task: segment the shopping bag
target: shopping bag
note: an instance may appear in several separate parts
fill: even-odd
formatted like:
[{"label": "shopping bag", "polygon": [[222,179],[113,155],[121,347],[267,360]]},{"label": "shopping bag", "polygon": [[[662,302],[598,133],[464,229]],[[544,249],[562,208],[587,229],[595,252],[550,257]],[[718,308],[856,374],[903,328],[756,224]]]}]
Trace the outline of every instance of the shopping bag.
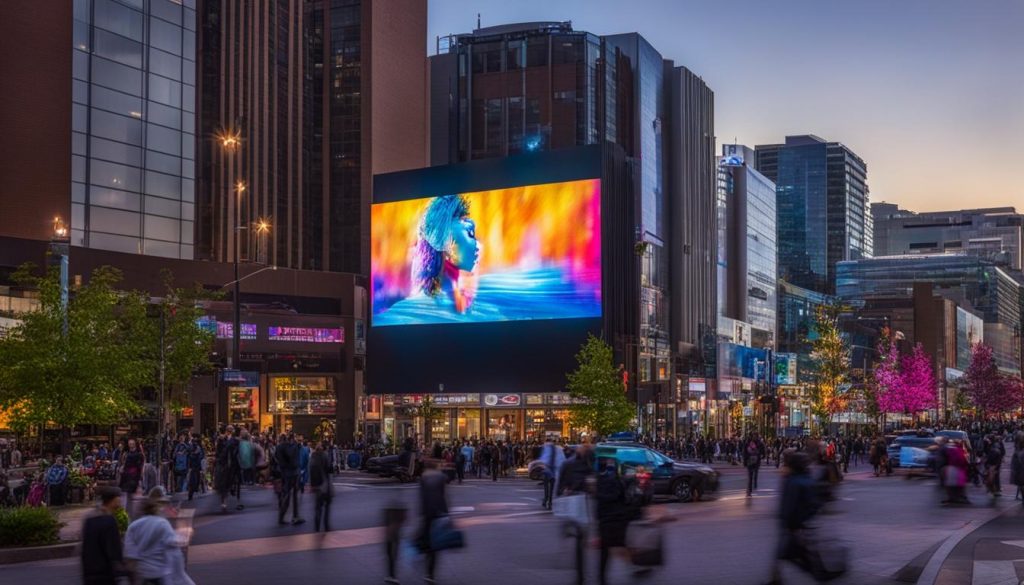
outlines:
[{"label": "shopping bag", "polygon": [[653,566],[659,566],[663,564],[663,530],[659,523],[647,521],[634,521],[629,524],[626,535],[626,547],[630,554],[631,560],[634,565],[646,567]]},{"label": "shopping bag", "polygon": [[589,509],[586,495],[582,494],[558,497],[554,499],[552,505],[552,510],[555,517],[571,522],[579,526],[587,526],[589,522]]},{"label": "shopping bag", "polygon": [[805,567],[817,581],[828,581],[839,577],[845,574],[847,570],[849,548],[834,538],[823,537],[817,534],[806,532],[803,536],[803,552],[805,556]]},{"label": "shopping bag", "polygon": [[463,532],[456,529],[450,517],[443,516],[434,520],[431,524],[429,538],[430,549],[434,551],[463,548],[465,545]]}]

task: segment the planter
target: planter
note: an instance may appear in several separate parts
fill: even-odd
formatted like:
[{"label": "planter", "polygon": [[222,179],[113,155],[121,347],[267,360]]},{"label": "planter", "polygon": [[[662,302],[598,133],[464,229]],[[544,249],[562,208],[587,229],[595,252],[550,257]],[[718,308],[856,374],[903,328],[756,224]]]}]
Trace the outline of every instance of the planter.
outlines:
[{"label": "planter", "polygon": [[0,565],[26,562],[41,561],[64,558],[75,556],[79,546],[79,542],[70,542],[68,543],[60,543],[55,545],[32,547],[22,547],[0,548]]}]

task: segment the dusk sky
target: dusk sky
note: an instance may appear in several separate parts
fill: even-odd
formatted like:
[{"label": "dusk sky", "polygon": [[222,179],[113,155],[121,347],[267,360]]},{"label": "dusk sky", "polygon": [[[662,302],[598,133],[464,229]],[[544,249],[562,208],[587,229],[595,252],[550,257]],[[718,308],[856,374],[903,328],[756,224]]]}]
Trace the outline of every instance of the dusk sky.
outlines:
[{"label": "dusk sky", "polygon": [[812,133],[845,144],[867,161],[871,201],[888,201],[918,211],[1011,205],[1024,212],[1024,188],[1021,177],[1024,143],[1024,3],[1020,0],[861,0],[850,2],[814,0],[735,0],[729,3],[685,0],[429,0],[428,54],[435,53],[435,36],[472,31],[479,11],[484,26],[530,21],[572,21],[574,28],[601,35],[625,32],[641,32],[663,56],[700,74],[715,92],[717,144],[737,142],[748,145],[781,142],[786,134]]}]

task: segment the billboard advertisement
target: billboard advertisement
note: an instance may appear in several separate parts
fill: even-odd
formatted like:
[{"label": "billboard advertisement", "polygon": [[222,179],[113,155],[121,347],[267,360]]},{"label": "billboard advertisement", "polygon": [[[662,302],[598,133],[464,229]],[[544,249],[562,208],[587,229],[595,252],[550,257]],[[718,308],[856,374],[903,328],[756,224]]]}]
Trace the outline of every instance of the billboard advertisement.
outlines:
[{"label": "billboard advertisement", "polygon": [[797,383],[797,354],[793,353],[774,353],[774,383],[777,385],[793,385]]},{"label": "billboard advertisement", "polygon": [[565,388],[566,373],[576,366],[575,355],[589,334],[601,335],[605,325],[608,297],[614,291],[604,277],[604,265],[610,258],[604,248],[614,238],[626,237],[606,213],[613,198],[602,182],[604,151],[597,145],[451,164],[375,175],[370,213],[370,318],[366,326],[366,345],[373,348],[369,360],[385,366],[367,368],[366,388],[369,394],[427,394],[439,392],[480,396],[481,406],[488,397],[498,406],[508,406],[529,393],[552,393]]},{"label": "billboard advertisement", "polygon": [[374,204],[371,213],[372,327],[601,317],[601,188],[597,178],[436,196]]}]

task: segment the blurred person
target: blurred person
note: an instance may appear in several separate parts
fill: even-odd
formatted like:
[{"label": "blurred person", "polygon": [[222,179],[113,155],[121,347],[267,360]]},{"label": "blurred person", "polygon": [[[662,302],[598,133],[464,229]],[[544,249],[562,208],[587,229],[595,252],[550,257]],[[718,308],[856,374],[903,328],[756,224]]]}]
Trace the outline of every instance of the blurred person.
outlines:
[{"label": "blurred person", "polygon": [[817,485],[810,472],[811,458],[806,452],[787,450],[784,454],[784,475],[779,515],[780,533],[776,559],[772,567],[772,578],[768,585],[781,585],[781,562],[788,560],[800,563],[805,561],[807,555],[803,532],[807,527],[806,523],[818,512],[820,505]]},{"label": "blurred person", "polygon": [[249,431],[244,428],[240,433],[238,457],[241,476],[241,483],[248,485],[252,485],[254,481],[254,470],[255,466],[254,447]]},{"label": "blurred person", "polygon": [[463,442],[463,446],[459,447],[457,444],[453,462],[455,466],[456,476],[459,484],[463,483],[465,476],[465,467],[467,463],[467,459],[465,450],[467,443]]},{"label": "blurred person", "polygon": [[600,460],[600,470],[597,477],[595,493],[600,552],[599,565],[599,585],[607,585],[607,569],[611,548],[625,547],[625,541],[630,515],[627,499],[626,487],[619,475],[619,471],[614,457]]},{"label": "blurred person", "polygon": [[402,528],[407,517],[408,511],[404,504],[400,501],[392,501],[384,508],[385,537],[387,565],[388,575],[384,582],[394,585],[398,585],[399,581],[396,577],[396,565],[399,554]]},{"label": "blurred person", "polygon": [[[558,483],[560,496],[586,495],[593,491],[594,465],[592,447],[585,443],[578,447],[572,457],[568,458],[562,467]],[[571,535],[575,541],[575,565],[577,577],[577,585],[583,585],[585,577],[584,562],[584,551],[587,534],[587,528],[585,524],[574,523],[570,528]]]},{"label": "blurred person", "polygon": [[196,492],[199,491],[202,483],[205,460],[205,453],[198,435],[193,435],[189,443],[186,443],[187,453],[187,461],[188,471],[187,475],[188,489],[188,500],[192,500]]},{"label": "blurred person", "polygon": [[298,488],[298,494],[303,494],[306,486],[309,482],[309,464],[312,451],[307,441],[305,441],[300,437],[298,441],[299,447],[299,465]]},{"label": "blurred person", "polygon": [[332,466],[326,451],[324,443],[318,443],[315,450],[310,457],[308,468],[308,473],[310,485],[315,498],[314,529],[319,532],[322,520],[324,532],[329,532],[330,507],[334,496],[334,491],[331,479]]},{"label": "blurred person", "polygon": [[426,553],[427,574],[425,580],[429,584],[436,583],[435,578],[437,559],[437,553],[431,541],[431,532],[432,524],[437,520],[449,514],[446,492],[447,477],[438,470],[436,460],[427,460],[424,464],[424,471],[420,478],[420,510],[422,519],[421,530],[418,540],[420,550]]},{"label": "blurred person", "polygon": [[114,515],[121,506],[121,492],[120,488],[103,486],[98,489],[99,504],[95,513],[85,519],[82,530],[81,560],[84,585],[116,585],[119,578],[129,575],[124,565],[121,541],[117,523]]},{"label": "blurred person", "polygon": [[280,476],[281,488],[278,516],[278,524],[285,524],[284,518],[290,503],[292,507],[292,525],[302,524],[304,520],[299,516],[298,503],[299,447],[295,440],[295,435],[291,433],[287,435],[281,435],[279,444],[275,448],[274,456],[277,468],[277,472]]},{"label": "blurred person", "polygon": [[195,585],[184,571],[184,562],[178,537],[170,523],[162,513],[171,500],[162,486],[156,486],[149,493],[143,505],[143,515],[129,525],[124,538],[124,557],[135,562],[134,570],[136,581],[142,585]]},{"label": "blurred person", "polygon": [[233,427],[229,425],[221,430],[214,447],[214,489],[219,497],[220,503],[220,510],[222,514],[227,513],[227,499],[234,489],[235,474],[234,470],[237,466],[237,443],[232,435]]},{"label": "blurred person", "polygon": [[564,463],[565,457],[563,449],[554,443],[552,438],[548,437],[541,452],[540,459],[544,463],[543,478],[544,492],[542,504],[542,508],[550,510],[552,506],[552,499],[561,465]]},{"label": "blurred person", "polygon": [[173,491],[185,491],[189,468],[188,460],[190,447],[189,437],[186,433],[182,433],[173,445],[171,457],[172,473],[174,479],[173,484]]},{"label": "blurred person", "polygon": [[1024,505],[1024,473],[1024,434],[1018,431],[1014,440],[1015,445],[1014,454],[1011,460],[1011,465],[1010,478],[1011,482],[1017,486],[1015,499],[1020,498]]},{"label": "blurred person", "polygon": [[949,442],[947,437],[938,437],[942,466],[939,468],[940,484],[947,491],[947,498],[941,503],[969,503],[965,492],[968,475],[968,461],[961,445]]},{"label": "blurred person", "polygon": [[743,464],[747,471],[747,486],[746,497],[752,497],[752,492],[757,489],[758,474],[762,459],[764,455],[764,446],[756,433],[752,433],[745,443],[743,454]]},{"label": "blurred person", "polygon": [[127,449],[120,454],[120,476],[119,487],[124,492],[125,502],[125,508],[128,514],[132,516],[132,501],[140,485],[142,472],[146,457],[134,439],[129,439],[127,443]]}]

